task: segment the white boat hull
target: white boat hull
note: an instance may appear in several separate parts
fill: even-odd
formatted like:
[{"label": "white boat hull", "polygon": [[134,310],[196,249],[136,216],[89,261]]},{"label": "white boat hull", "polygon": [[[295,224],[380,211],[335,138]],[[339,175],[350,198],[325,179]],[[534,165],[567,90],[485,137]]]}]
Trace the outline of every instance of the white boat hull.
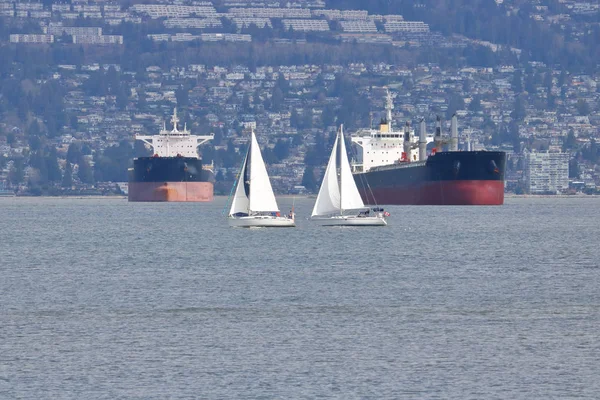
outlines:
[{"label": "white boat hull", "polygon": [[384,217],[376,216],[363,217],[353,216],[334,216],[332,217],[314,217],[310,219],[318,223],[323,226],[383,226],[388,225]]},{"label": "white boat hull", "polygon": [[292,219],[283,217],[263,216],[245,216],[243,217],[229,217],[229,226],[234,227],[295,227],[295,221]]}]

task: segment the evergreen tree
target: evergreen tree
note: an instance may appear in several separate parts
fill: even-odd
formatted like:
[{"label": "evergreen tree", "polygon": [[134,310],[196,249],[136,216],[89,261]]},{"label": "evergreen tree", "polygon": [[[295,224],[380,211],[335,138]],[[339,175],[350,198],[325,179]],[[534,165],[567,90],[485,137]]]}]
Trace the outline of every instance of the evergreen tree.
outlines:
[{"label": "evergreen tree", "polygon": [[58,159],[56,149],[52,147],[46,150],[46,154],[45,161],[47,172],[48,177],[48,181],[53,182],[60,182],[62,178],[61,170],[58,164]]},{"label": "evergreen tree", "polygon": [[271,106],[271,110],[275,112],[281,111],[283,108],[284,95],[282,90],[278,87],[275,87],[272,92],[271,101],[270,99]]},{"label": "evergreen tree", "polygon": [[331,126],[335,124],[335,111],[332,105],[326,105],[323,109],[323,111],[321,115],[321,119],[323,127],[325,128],[329,126]]},{"label": "evergreen tree", "polygon": [[469,104],[469,110],[473,112],[478,112],[482,110],[480,96],[475,95],[472,100]]},{"label": "evergreen tree", "polygon": [[122,111],[125,110],[129,100],[127,89],[124,85],[121,85],[118,90],[116,94],[116,105],[118,109]]},{"label": "evergreen tree", "polygon": [[562,148],[564,152],[568,151],[569,150],[574,150],[576,145],[576,138],[573,130],[571,129],[568,134],[566,138],[564,140]]},{"label": "evergreen tree", "polygon": [[580,174],[579,165],[576,159],[574,158],[569,161],[569,178],[578,179]]},{"label": "evergreen tree", "polygon": [[515,102],[513,111],[511,113],[511,117],[516,120],[518,121],[522,121],[527,115],[526,109],[525,107],[526,105],[525,100],[523,96],[517,96]]},{"label": "evergreen tree", "polygon": [[300,117],[296,109],[297,108],[292,108],[290,119],[290,126],[294,128],[299,129],[301,128],[301,122]]},{"label": "evergreen tree", "polygon": [[78,177],[82,183],[89,184],[94,184],[94,173],[93,169],[90,164],[86,159],[82,157],[78,164],[79,168],[78,169]]},{"label": "evergreen tree", "polygon": [[72,177],[72,165],[71,163],[67,161],[61,185],[64,188],[71,188],[73,184]]},{"label": "evergreen tree", "polygon": [[279,139],[273,149],[275,155],[279,162],[280,161],[286,159],[289,155],[289,142],[286,140]]},{"label": "evergreen tree", "polygon": [[301,184],[310,192],[315,192],[317,188],[317,183],[316,181],[313,167],[309,166],[306,166],[303,175]]},{"label": "evergreen tree", "polygon": [[13,159],[13,164],[9,170],[8,176],[8,180],[11,186],[15,186],[23,182],[24,176],[24,163],[22,159]]},{"label": "evergreen tree", "polygon": [[577,110],[579,115],[584,116],[585,116],[589,115],[591,111],[589,105],[586,100],[580,99],[577,101],[576,108]]},{"label": "evergreen tree", "polygon": [[189,92],[185,87],[181,86],[175,92],[177,104],[178,108],[182,110],[189,104]]},{"label": "evergreen tree", "polygon": [[512,83],[511,85],[513,90],[515,94],[519,94],[523,91],[522,80],[522,73],[520,69],[518,69],[514,71]]}]

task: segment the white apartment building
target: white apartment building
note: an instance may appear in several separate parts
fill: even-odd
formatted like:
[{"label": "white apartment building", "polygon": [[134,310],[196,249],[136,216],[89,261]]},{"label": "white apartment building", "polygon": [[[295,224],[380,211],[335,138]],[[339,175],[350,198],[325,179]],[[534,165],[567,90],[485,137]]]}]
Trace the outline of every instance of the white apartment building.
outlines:
[{"label": "white apartment building", "polygon": [[374,21],[351,20],[349,21],[340,21],[341,28],[345,32],[350,32],[357,33],[355,32],[364,33],[377,33],[377,28]]},{"label": "white apartment building", "polygon": [[397,21],[387,21],[384,26],[386,32],[429,32],[429,25],[421,21],[401,21],[395,20]]},{"label": "white apartment building", "polygon": [[230,17],[251,17],[274,18],[311,18],[311,12],[309,9],[291,8],[231,8],[228,12]]},{"label": "white apartment building", "polygon": [[63,34],[81,36],[98,36],[102,35],[102,27],[67,27],[57,24],[52,23],[45,29],[46,33],[59,36]]},{"label": "white apartment building", "polygon": [[10,34],[10,42],[13,43],[54,43],[54,35],[34,34]]},{"label": "white apartment building", "polygon": [[270,18],[258,17],[233,17],[233,23],[239,28],[243,28],[248,27],[253,24],[259,28],[263,28],[267,26],[272,28],[272,24]]},{"label": "white apartment building", "polygon": [[527,152],[525,155],[525,178],[526,190],[531,194],[557,193],[568,189],[569,181],[569,153],[531,152]]},{"label": "white apartment building", "polygon": [[153,19],[164,17],[172,18],[175,17],[188,17],[192,15],[204,17],[218,18],[217,13],[215,8],[211,6],[194,6],[174,5],[152,4],[135,4],[130,9],[131,12],[148,15]]},{"label": "white apartment building", "polygon": [[100,35],[96,36],[82,35],[84,36],[73,35],[73,43],[82,44],[123,44],[123,35]]},{"label": "white apartment building", "polygon": [[223,25],[219,19],[211,18],[169,18],[162,23],[167,28],[194,28],[199,29],[213,27],[220,27]]},{"label": "white apartment building", "polygon": [[310,31],[328,31],[330,30],[328,22],[326,20],[304,19],[283,19],[282,22],[286,30],[290,30],[290,26],[294,31],[301,31],[305,32]]}]

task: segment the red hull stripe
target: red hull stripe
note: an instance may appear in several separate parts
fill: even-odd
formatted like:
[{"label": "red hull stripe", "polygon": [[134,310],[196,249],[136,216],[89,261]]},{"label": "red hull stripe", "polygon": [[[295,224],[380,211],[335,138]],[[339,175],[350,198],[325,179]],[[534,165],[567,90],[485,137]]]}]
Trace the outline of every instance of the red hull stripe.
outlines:
[{"label": "red hull stripe", "polygon": [[459,181],[437,181],[402,187],[372,188],[373,195],[361,191],[361,195],[365,204],[392,205],[502,205],[504,201],[504,182],[500,180],[461,180]]},{"label": "red hull stripe", "polygon": [[128,200],[132,202],[209,202],[213,200],[213,184],[210,182],[130,182],[128,186]]}]

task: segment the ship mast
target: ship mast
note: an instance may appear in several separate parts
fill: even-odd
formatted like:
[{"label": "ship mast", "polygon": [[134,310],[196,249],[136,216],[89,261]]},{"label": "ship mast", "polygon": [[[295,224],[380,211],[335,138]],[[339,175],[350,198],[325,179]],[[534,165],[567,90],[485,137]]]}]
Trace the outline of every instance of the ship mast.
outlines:
[{"label": "ship mast", "polygon": [[174,108],[174,112],[172,117],[171,119],[172,125],[173,123],[173,128],[172,132],[176,133],[177,131],[178,133],[177,126],[178,121],[179,123],[179,119],[177,116],[177,108]]},{"label": "ship mast", "polygon": [[387,122],[389,127],[389,131],[393,130],[392,129],[392,111],[394,108],[393,102],[393,98],[391,92],[386,87],[386,93],[387,91],[386,98],[386,109],[387,113],[386,118],[387,116]]}]

